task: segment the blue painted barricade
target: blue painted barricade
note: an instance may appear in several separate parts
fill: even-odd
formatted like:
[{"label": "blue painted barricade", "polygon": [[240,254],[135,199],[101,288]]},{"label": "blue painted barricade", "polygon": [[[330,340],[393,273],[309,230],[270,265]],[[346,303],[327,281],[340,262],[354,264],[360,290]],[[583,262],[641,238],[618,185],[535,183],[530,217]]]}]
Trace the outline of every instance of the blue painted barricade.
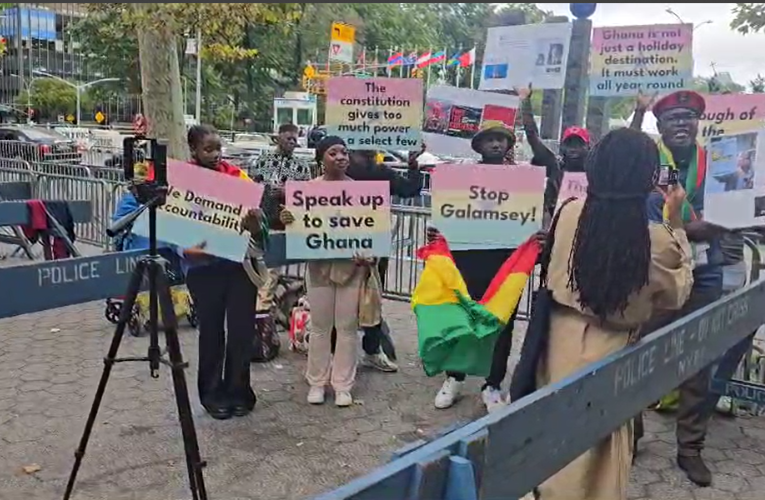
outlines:
[{"label": "blue painted barricade", "polygon": [[[316,500],[476,500],[511,500],[520,498],[628,421],[649,405],[707,366],[765,322],[765,281],[758,281],[689,316],[648,336],[635,345],[616,353],[557,383],[543,388],[499,411],[489,415],[412,450],[386,465],[331,492],[318,496]],[[466,459],[473,473],[473,481],[465,482],[466,462],[453,460],[454,455]]]},{"label": "blue painted barricade", "polygon": [[[127,289],[130,274],[134,268],[137,260],[148,252],[139,250],[135,251],[104,254],[95,256],[43,262],[0,269],[0,318],[4,318],[123,295]],[[269,251],[265,257],[271,267],[291,263],[284,258],[285,244],[284,234],[271,235]]]}]

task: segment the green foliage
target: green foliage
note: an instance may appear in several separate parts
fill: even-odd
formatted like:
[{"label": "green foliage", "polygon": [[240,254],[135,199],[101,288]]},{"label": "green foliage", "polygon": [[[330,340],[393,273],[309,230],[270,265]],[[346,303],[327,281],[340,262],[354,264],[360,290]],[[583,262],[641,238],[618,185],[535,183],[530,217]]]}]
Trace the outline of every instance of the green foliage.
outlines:
[{"label": "green foliage", "polygon": [[[287,90],[299,90],[303,69],[307,61],[326,61],[331,22],[345,22],[356,27],[357,55],[365,46],[368,61],[372,61],[375,51],[382,62],[387,58],[389,50],[449,50],[447,56],[476,47],[480,67],[487,27],[507,24],[515,10],[524,12],[527,22],[540,22],[550,15],[533,4],[439,3],[360,3],[332,4],[310,3],[264,4],[152,4],[152,15],[143,20],[123,3],[88,4],[89,14],[71,28],[72,39],[79,41],[88,58],[89,71],[123,79],[130,94],[138,94],[141,88],[136,29],[150,29],[157,18],[174,30],[180,38],[194,35],[198,27],[202,31],[203,87],[203,119],[224,121],[217,110],[228,109],[234,103],[237,121],[249,117],[257,127],[270,124],[271,99]],[[194,57],[181,57],[181,70],[186,79],[188,109],[193,109],[195,69]],[[455,80],[454,69],[442,76],[452,85]],[[441,68],[432,68],[431,81],[437,80]],[[463,71],[462,84],[466,84],[468,71]],[[183,44],[179,44],[179,55],[183,53]]]},{"label": "green foliage", "polygon": [[758,75],[753,80],[749,82],[750,88],[752,93],[765,93],[765,77],[758,73]]},{"label": "green foliage", "polygon": [[[76,92],[74,88],[58,80],[49,78],[35,78],[30,85],[29,97],[26,90],[22,91],[16,98],[16,105],[25,110],[28,102],[37,112],[37,116],[41,118],[55,119],[59,115],[76,114]],[[84,121],[91,107],[91,99],[86,93],[81,96],[81,106]]]},{"label": "green foliage", "polygon": [[756,33],[765,28],[765,4],[761,3],[736,3],[733,9],[734,18],[731,23],[731,28],[736,30],[743,34]]}]

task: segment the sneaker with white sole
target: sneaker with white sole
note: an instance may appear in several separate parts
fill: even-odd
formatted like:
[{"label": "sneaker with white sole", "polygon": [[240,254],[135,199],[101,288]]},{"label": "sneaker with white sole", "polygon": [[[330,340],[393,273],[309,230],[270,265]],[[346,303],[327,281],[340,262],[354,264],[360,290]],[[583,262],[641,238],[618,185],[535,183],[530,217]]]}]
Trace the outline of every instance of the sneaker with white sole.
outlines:
[{"label": "sneaker with white sole", "polygon": [[335,397],[335,405],[338,407],[350,407],[353,403],[353,399],[350,392],[336,392]]},{"label": "sneaker with white sole", "polygon": [[364,357],[364,364],[379,371],[389,373],[398,372],[398,366],[392,361],[388,357],[383,351],[377,354],[366,354]]},{"label": "sneaker with white sole", "polygon": [[325,401],[325,388],[321,387],[312,386],[309,390],[307,397],[307,403],[315,405],[322,405]]},{"label": "sneaker with white sole", "polygon": [[488,412],[490,413],[506,405],[507,403],[500,390],[490,386],[488,386],[482,390],[482,400]]},{"label": "sneaker with white sole", "polygon": [[448,377],[444,383],[436,396],[434,404],[437,409],[446,409],[452,406],[459,397],[464,382],[461,382],[452,377]]}]

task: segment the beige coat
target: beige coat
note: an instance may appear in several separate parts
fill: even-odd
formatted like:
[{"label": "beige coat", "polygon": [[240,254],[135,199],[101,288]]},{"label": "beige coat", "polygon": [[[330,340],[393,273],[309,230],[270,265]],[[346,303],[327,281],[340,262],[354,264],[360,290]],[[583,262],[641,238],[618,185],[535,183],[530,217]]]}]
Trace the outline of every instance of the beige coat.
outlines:
[{"label": "beige coat", "polygon": [[[569,259],[579,218],[583,207],[583,201],[574,201],[564,207],[557,226],[548,275],[548,284],[556,302],[562,306],[555,309],[551,316],[549,347],[540,364],[538,380],[540,386],[554,383],[626,346],[636,338],[641,324],[649,320],[655,309],[679,309],[689,297],[692,285],[691,249],[684,230],[673,230],[665,224],[650,224],[651,251],[652,257],[649,272],[649,283],[632,297],[624,314],[608,318],[605,327],[588,311],[584,311],[578,303],[578,294],[568,289],[569,273]],[[539,487],[539,499],[544,500],[626,500],[631,461],[632,429],[629,423],[582,455]]]}]

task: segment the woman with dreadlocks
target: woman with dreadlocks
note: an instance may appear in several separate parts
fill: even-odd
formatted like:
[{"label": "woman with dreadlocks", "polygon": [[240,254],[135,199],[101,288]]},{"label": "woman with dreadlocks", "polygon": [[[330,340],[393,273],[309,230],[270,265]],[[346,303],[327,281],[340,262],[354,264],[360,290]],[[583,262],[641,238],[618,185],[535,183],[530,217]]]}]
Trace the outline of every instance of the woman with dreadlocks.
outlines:
[{"label": "woman with dreadlocks", "polygon": [[[626,128],[610,132],[589,153],[585,165],[588,182],[587,198],[566,204],[559,212],[548,268],[548,285],[555,303],[551,311],[548,345],[538,365],[538,386],[555,383],[586,366],[623,348],[636,338],[642,323],[647,321],[655,309],[673,310],[681,307],[688,297],[692,286],[691,252],[682,221],[683,188],[677,185],[657,186],[660,161],[657,147],[649,135]],[[536,491],[537,498],[543,500],[626,500],[631,460],[632,426],[627,424],[542,484]],[[649,223],[645,208],[648,195],[657,189],[665,196],[669,216],[664,223]]]}]

